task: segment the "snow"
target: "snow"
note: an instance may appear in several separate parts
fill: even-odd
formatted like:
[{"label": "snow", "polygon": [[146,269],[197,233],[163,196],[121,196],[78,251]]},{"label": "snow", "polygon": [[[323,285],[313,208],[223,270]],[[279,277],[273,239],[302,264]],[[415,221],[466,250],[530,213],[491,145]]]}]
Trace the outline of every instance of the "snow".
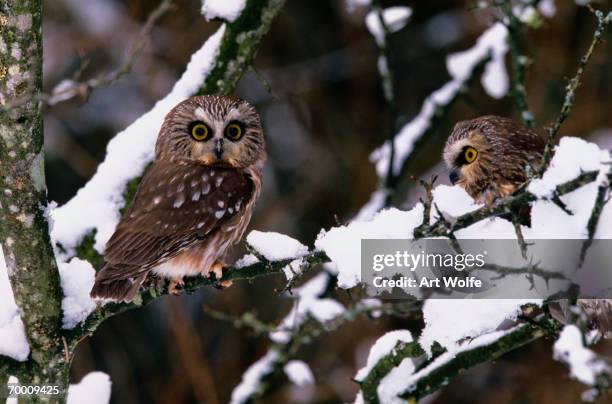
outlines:
[{"label": "snow", "polygon": [[69,263],[58,263],[61,282],[61,286],[64,293],[64,297],[62,301],[63,319],[63,329],[71,329],[86,319],[89,314],[95,310],[96,304],[91,298],[89,293],[94,285],[95,275],[95,270],[89,262],[74,257]]},{"label": "snow", "polygon": [[305,386],[313,384],[315,380],[312,372],[309,366],[305,362],[298,360],[290,360],[284,367],[284,371],[290,381],[296,385],[301,386]]},{"label": "snow", "polygon": [[240,384],[236,387],[234,389],[231,396],[230,404],[240,404],[248,402],[250,397],[256,392],[260,385],[261,379],[272,371],[274,363],[279,359],[279,354],[273,350],[269,350],[267,354],[252,365],[251,365],[243,375]]},{"label": "snow", "polygon": [[361,280],[361,239],[381,239],[396,238],[409,239],[413,238],[413,230],[423,222],[423,204],[418,204],[409,211],[402,211],[394,208],[381,211],[370,221],[354,221],[347,225],[333,228],[327,231],[323,231],[319,234],[315,243],[316,249],[324,251],[333,263],[332,268],[338,275],[338,286],[342,288],[350,288],[356,286]]},{"label": "snow", "polygon": [[251,254],[246,254],[234,263],[234,267],[239,268],[247,267],[248,266],[253,265],[259,262],[259,260],[255,255]]},{"label": "snow", "polygon": [[541,179],[536,179],[531,182],[528,187],[528,191],[539,197],[549,197],[558,185],[571,180],[575,178],[585,171],[595,171],[601,169],[602,164],[610,162],[610,153],[606,150],[600,149],[595,143],[591,143],[579,138],[573,137],[563,137],[556,148],[554,157],[551,161],[550,166]]},{"label": "snow", "polygon": [[390,404],[405,404],[407,401],[397,396],[402,393],[406,386],[404,383],[406,376],[414,373],[415,365],[412,358],[405,358],[398,366],[394,368],[382,379],[377,388],[377,394],[381,403]]},{"label": "snow", "polygon": [[583,383],[591,386],[596,384],[597,375],[612,371],[612,369],[592,351],[583,345],[583,336],[579,328],[574,325],[566,325],[563,329],[558,339],[554,345],[554,358],[568,364],[570,368],[570,376],[575,379]]},{"label": "snow", "polygon": [[[405,27],[412,13],[412,9],[410,7],[400,6],[388,7],[382,11],[382,17],[389,32],[393,33],[398,31]],[[383,26],[381,26],[379,17],[377,11],[370,11],[366,16],[365,20],[366,26],[371,34],[375,39],[379,46],[385,42]]]},{"label": "snow", "polygon": [[371,195],[369,200],[361,208],[357,214],[354,218],[354,220],[362,221],[371,220],[376,213],[384,206],[386,197],[386,193],[380,189],[376,189]]},{"label": "snow", "polygon": [[431,348],[434,341],[438,342],[450,352],[456,352],[462,348],[463,342],[491,332],[497,330],[505,320],[514,321],[521,312],[521,306],[530,303],[541,305],[542,300],[536,299],[498,299],[494,300],[476,299],[431,299],[426,301],[423,307],[425,326],[419,339],[419,343],[425,351],[431,354]]},{"label": "snow", "polygon": [[516,328],[502,331],[496,331],[480,336],[468,341],[460,348],[453,352],[446,352],[437,357],[434,361],[418,371],[414,372],[415,368],[413,362],[410,358],[405,359],[382,379],[377,389],[377,392],[381,402],[388,404],[398,404],[405,403],[405,401],[396,396],[401,393],[413,389],[418,381],[446,363],[454,359],[457,353],[493,343],[507,334],[513,332]]},{"label": "snow", "polygon": [[295,277],[300,275],[303,271],[304,265],[304,260],[303,258],[299,258],[294,260],[293,261],[283,268],[283,273],[284,273],[287,280],[290,281]]},{"label": "snow", "polygon": [[308,247],[302,244],[298,241],[288,236],[275,232],[263,232],[255,230],[249,233],[246,240],[248,244],[252,247],[268,261],[279,261],[298,258],[308,254]]},{"label": "snow", "polygon": [[[505,95],[508,90],[508,79],[504,59],[508,49],[507,40],[507,28],[501,23],[496,23],[487,29],[479,38],[474,46],[468,50],[452,54],[447,57],[447,68],[452,79],[426,98],[418,115],[400,129],[394,139],[395,147],[395,155],[393,163],[393,171],[398,174],[403,163],[411,154],[414,148],[414,144],[423,136],[429,127],[438,107],[448,105],[458,94],[472,75],[476,66],[491,55],[491,60],[487,63],[481,80],[486,92],[492,97],[499,98]],[[390,144],[387,142],[371,154],[370,159],[375,163],[377,173],[380,178],[385,178],[389,166],[390,150]]]},{"label": "snow", "polygon": [[246,0],[204,0],[201,11],[207,21],[209,21],[218,18],[230,22],[234,22],[240,15],[246,4]]},{"label": "snow", "polygon": [[2,248],[0,245],[0,355],[7,356],[19,361],[25,361],[29,357],[30,350],[25,331],[24,325],[19,314],[18,308],[15,302],[9,278]]},{"label": "snow", "polygon": [[471,76],[475,65],[490,55],[491,59],[486,65],[482,77],[481,82],[487,94],[494,98],[501,98],[508,92],[509,82],[505,66],[505,56],[508,50],[508,31],[503,23],[497,22],[485,31],[478,39],[475,46],[468,50],[449,55],[447,59],[447,69],[454,79],[465,81]]},{"label": "snow", "polygon": [[[432,192],[435,204],[444,215],[446,219],[457,217],[475,210],[481,207],[483,205],[476,204],[474,201],[464,189],[458,186],[438,185]],[[432,209],[431,212],[432,220],[436,220],[438,216],[436,209]]]},{"label": "snow", "polygon": [[291,337],[292,330],[296,328],[309,318],[313,318],[322,324],[341,315],[345,312],[345,308],[335,300],[330,298],[320,298],[319,296],[325,291],[328,281],[328,273],[322,272],[308,281],[303,285],[293,291],[297,298],[295,304],[290,312],[281,322],[275,331],[270,334],[270,338],[275,342],[280,343],[285,343],[289,341]]},{"label": "snow", "polygon": [[91,372],[84,377],[78,384],[71,384],[68,391],[67,404],[107,404],[110,402],[111,392],[111,381],[109,376],[102,372]]},{"label": "snow", "polygon": [[554,2],[554,0],[541,0],[538,4],[537,6],[538,10],[542,16],[549,18],[553,17],[556,13],[556,6]]},{"label": "snow", "polygon": [[156,103],[154,107],[117,135],[108,143],[106,159],[98,168],[96,173],[84,187],[67,203],[51,212],[51,217],[54,222],[51,233],[54,244],[60,244],[65,253],[58,251],[58,258],[62,261],[66,261],[75,254],[75,249],[81,242],[85,236],[95,230],[95,249],[102,254],[106,242],[112,234],[120,218],[119,210],[125,203],[123,193],[128,182],[141,175],[154,156],[154,147],[160,127],[166,114],[177,104],[195,93],[213,66],[226,25],[222,25],[191,58],[186,70],[168,95]]},{"label": "snow", "polygon": [[371,348],[368,356],[366,366],[362,367],[355,376],[355,380],[359,381],[363,381],[367,376],[375,365],[385,356],[392,352],[399,341],[409,343],[413,341],[412,333],[408,330],[396,330],[388,332],[378,339]]}]

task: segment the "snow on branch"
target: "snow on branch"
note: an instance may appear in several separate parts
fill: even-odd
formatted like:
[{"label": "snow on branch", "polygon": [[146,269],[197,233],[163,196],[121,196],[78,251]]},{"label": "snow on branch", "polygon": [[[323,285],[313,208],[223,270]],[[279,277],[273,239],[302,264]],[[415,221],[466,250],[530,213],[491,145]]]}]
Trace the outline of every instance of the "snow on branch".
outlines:
[{"label": "snow on branch", "polygon": [[554,345],[554,359],[564,362],[569,366],[571,377],[593,388],[584,392],[582,397],[584,401],[592,401],[603,392],[605,392],[612,384],[612,366],[609,361],[600,357],[591,350],[585,347],[583,332],[575,325],[566,325],[561,332],[558,339]]},{"label": "snow on branch", "polygon": [[250,402],[261,397],[271,389],[279,375],[286,374],[291,379],[292,374],[287,374],[287,365],[292,363],[299,348],[312,342],[314,338],[325,332],[334,331],[344,324],[352,321],[358,316],[367,314],[374,315],[405,315],[419,309],[420,305],[416,302],[386,304],[374,299],[365,299],[357,303],[352,308],[346,308],[335,300],[327,296],[330,282],[335,282],[335,278],[325,271],[317,275],[300,287],[294,290],[296,300],[292,309],[278,327],[269,334],[272,344],[268,352],[250,367],[244,374],[241,383],[233,390],[231,404],[238,404]]},{"label": "snow on branch", "polygon": [[120,218],[120,210],[126,203],[126,189],[131,181],[139,178],[153,158],[155,141],[165,115],[176,104],[188,97],[197,94],[227,94],[232,90],[246,68],[250,63],[263,36],[268,30],[273,18],[284,4],[284,0],[251,1],[242,8],[240,15],[221,26],[192,57],[184,73],[167,96],[156,103],[154,107],[113,138],[107,148],[106,158],[90,181],[68,203],[50,212],[54,225],[51,233],[54,244],[58,247],[58,256],[63,262],[73,257],[86,236],[95,233],[95,252],[102,253],[106,242],[113,232]]},{"label": "snow on branch", "polygon": [[[508,49],[507,40],[508,30],[502,23],[496,23],[486,30],[478,39],[473,47],[465,51],[452,54],[447,57],[447,69],[452,79],[426,98],[418,115],[400,129],[394,139],[395,156],[393,162],[393,175],[400,175],[403,166],[412,153],[416,144],[427,132],[432,123],[432,120],[451,104],[484,64],[485,68],[481,81],[488,94],[496,98],[502,97],[508,90],[508,81],[504,63],[504,58]],[[372,153],[371,160],[375,163],[378,176],[383,179],[387,173],[390,162],[391,144],[388,142]]]},{"label": "snow on branch", "polygon": [[177,103],[196,93],[215,63],[226,25],[222,25],[192,57],[183,76],[178,80],[169,94],[157,103],[151,110],[140,117],[132,124],[113,138],[108,145],[106,158],[99,166],[96,173],[84,187],[66,204],[53,210],[51,216],[53,223],[51,235],[55,244],[61,246],[61,257],[67,258],[75,255],[75,250],[87,234],[95,230],[95,248],[99,253],[103,252],[105,243],[112,234],[120,218],[120,209],[125,205],[124,192],[129,181],[140,176],[154,157],[154,148],[158,133],[165,116]]}]

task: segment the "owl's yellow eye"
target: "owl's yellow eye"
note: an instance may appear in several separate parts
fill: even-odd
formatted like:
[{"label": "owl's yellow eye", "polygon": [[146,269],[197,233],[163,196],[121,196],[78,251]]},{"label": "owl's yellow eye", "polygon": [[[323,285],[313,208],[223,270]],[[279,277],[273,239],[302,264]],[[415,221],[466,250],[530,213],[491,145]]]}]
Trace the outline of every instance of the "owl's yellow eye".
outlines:
[{"label": "owl's yellow eye", "polygon": [[200,141],[204,141],[208,139],[210,135],[210,132],[208,127],[203,123],[197,123],[191,126],[191,135],[195,140]]},{"label": "owl's yellow eye", "polygon": [[240,139],[243,135],[243,130],[241,126],[239,124],[235,123],[230,123],[226,128],[225,133],[226,137],[227,137],[231,140],[236,141]]},{"label": "owl's yellow eye", "polygon": [[464,157],[466,162],[468,163],[472,163],[476,158],[478,154],[478,152],[475,148],[471,147],[467,147],[464,152]]}]

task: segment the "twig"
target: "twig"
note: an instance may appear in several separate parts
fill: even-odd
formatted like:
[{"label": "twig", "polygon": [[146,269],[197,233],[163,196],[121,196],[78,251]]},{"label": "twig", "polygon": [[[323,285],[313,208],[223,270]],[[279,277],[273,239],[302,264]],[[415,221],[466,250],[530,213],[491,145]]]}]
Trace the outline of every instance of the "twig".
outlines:
[{"label": "twig", "polygon": [[106,87],[119,80],[126,75],[132,70],[133,65],[140,54],[156,22],[168,11],[172,8],[172,0],[163,0],[149,15],[136,38],[130,47],[122,64],[112,71],[91,79],[84,81],[64,80],[55,87],[50,95],[43,95],[41,99],[51,106],[67,101],[76,97],[86,100],[94,90]]},{"label": "twig", "polygon": [[[146,288],[132,303],[110,303],[100,307],[93,312],[81,325],[74,329],[66,332],[67,339],[72,350],[80,340],[93,333],[102,322],[115,315],[125,311],[142,307],[162,296],[169,294],[169,281],[159,280]],[[284,267],[292,261],[292,259],[276,261],[261,261],[246,267],[236,268],[232,267],[224,268],[222,279],[207,278],[202,276],[187,278],[184,285],[178,293],[191,293],[205,286],[216,286],[225,281],[252,279],[273,274],[280,273]],[[319,263],[328,262],[329,258],[323,252],[313,252],[304,257],[309,266]]]},{"label": "twig", "polygon": [[370,404],[380,404],[377,389],[381,380],[405,359],[410,358],[418,358],[426,353],[419,344],[415,341],[408,343],[402,341],[398,341],[392,351],[381,358],[371,370],[363,381],[359,382],[363,397],[364,402]]},{"label": "twig", "polygon": [[382,83],[383,92],[389,113],[389,125],[388,140],[390,147],[389,164],[385,181],[385,190],[386,194],[385,201],[385,206],[390,206],[394,191],[397,185],[397,177],[394,171],[395,147],[395,137],[398,130],[398,110],[395,95],[393,70],[390,63],[391,54],[389,45],[390,31],[385,21],[383,11],[380,0],[373,0],[371,10],[375,13],[383,33],[380,39],[376,38],[376,43],[379,49],[378,66],[378,70]]},{"label": "twig", "polygon": [[538,172],[538,178],[542,176],[550,164],[552,158],[554,145],[556,140],[556,136],[562,124],[569,115],[574,104],[575,96],[576,92],[580,85],[586,67],[595,49],[602,41],[605,30],[612,19],[612,12],[609,12],[606,17],[601,11],[597,10],[593,12],[597,19],[597,26],[593,34],[593,38],[587,51],[581,59],[576,73],[566,86],[566,92],[563,104],[559,115],[553,125],[546,130],[548,134],[541,165]]},{"label": "twig", "polygon": [[508,35],[511,56],[512,70],[512,93],[517,108],[520,113],[521,119],[527,127],[533,128],[535,124],[533,113],[529,109],[526,98],[525,73],[525,69],[529,59],[521,53],[521,31],[522,23],[516,16],[513,11],[511,1],[503,1],[502,7],[505,13],[507,19],[506,26],[508,30],[509,36]]},{"label": "twig", "polygon": [[528,324],[516,326],[516,327],[491,343],[480,345],[472,349],[459,352],[453,355],[443,354],[418,371],[415,376],[422,373],[422,377],[415,377],[414,384],[406,385],[405,391],[399,395],[410,402],[415,402],[427,395],[437,390],[458,374],[465,370],[481,363],[495,360],[504,354],[542,337],[547,334],[541,327]]},{"label": "twig", "polygon": [[284,365],[295,357],[300,348],[311,343],[322,334],[335,331],[345,324],[353,321],[356,317],[376,312],[381,314],[405,316],[415,312],[419,311],[422,303],[417,301],[383,304],[374,307],[358,304],[329,321],[322,323],[308,315],[293,331],[287,342],[281,343],[273,343],[267,355],[262,359],[273,358],[266,370],[261,376],[257,388],[253,391],[252,395],[242,402],[251,402],[264,396],[274,388],[274,382],[283,372]]},{"label": "twig", "polygon": [[601,214],[606,203],[609,202],[612,178],[612,164],[611,163],[608,171],[598,188],[598,191],[594,203],[591,214],[587,223],[588,238],[583,242],[580,254],[579,267],[581,267],[584,262],[588,250],[592,243],[599,221]]}]

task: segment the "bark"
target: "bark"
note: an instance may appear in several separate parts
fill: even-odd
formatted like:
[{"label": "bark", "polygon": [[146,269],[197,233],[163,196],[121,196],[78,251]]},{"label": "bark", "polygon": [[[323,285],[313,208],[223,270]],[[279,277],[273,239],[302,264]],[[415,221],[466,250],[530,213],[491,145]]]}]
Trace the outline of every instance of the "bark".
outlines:
[{"label": "bark", "polygon": [[20,311],[31,349],[30,358],[26,366],[10,366],[22,383],[65,385],[68,380],[68,366],[64,359],[61,335],[61,292],[57,267],[48,234],[48,224],[45,217],[46,197],[44,166],[42,117],[39,103],[42,81],[42,5],[40,0],[7,0],[0,5],[0,58],[2,62],[0,69],[0,163],[0,238],[15,299]]}]

